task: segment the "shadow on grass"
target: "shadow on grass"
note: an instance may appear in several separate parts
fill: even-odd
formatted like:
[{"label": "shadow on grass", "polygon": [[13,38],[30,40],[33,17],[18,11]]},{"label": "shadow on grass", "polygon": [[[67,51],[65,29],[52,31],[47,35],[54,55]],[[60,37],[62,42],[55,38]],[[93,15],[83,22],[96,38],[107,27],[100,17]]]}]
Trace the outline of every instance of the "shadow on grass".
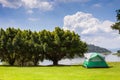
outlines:
[{"label": "shadow on grass", "polygon": [[81,66],[87,69],[106,69],[113,68],[113,66],[103,67],[87,67]]},{"label": "shadow on grass", "polygon": [[33,66],[35,65],[29,66],[20,66],[16,65],[12,66],[8,65],[0,65],[0,67],[82,67],[88,69],[100,69],[107,68],[105,69],[113,68],[115,66],[102,67],[91,67],[87,68],[82,65],[83,64],[71,65],[60,64],[58,65],[43,65]]},{"label": "shadow on grass", "polygon": [[64,65],[60,64],[58,65],[44,65],[32,66],[20,66],[16,65],[12,66],[8,65],[0,65],[0,67],[67,67],[78,66],[79,67],[83,65]]}]

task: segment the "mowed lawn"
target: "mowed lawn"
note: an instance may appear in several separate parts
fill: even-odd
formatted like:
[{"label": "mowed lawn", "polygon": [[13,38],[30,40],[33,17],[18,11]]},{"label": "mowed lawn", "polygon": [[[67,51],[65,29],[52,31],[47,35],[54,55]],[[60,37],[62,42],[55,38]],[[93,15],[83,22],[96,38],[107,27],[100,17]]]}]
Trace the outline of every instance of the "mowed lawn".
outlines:
[{"label": "mowed lawn", "polygon": [[110,68],[97,68],[87,69],[81,66],[57,66],[51,67],[53,66],[45,67],[14,67],[0,66],[0,80],[120,80],[120,62],[113,62],[115,63],[111,62],[113,63],[109,63]]}]

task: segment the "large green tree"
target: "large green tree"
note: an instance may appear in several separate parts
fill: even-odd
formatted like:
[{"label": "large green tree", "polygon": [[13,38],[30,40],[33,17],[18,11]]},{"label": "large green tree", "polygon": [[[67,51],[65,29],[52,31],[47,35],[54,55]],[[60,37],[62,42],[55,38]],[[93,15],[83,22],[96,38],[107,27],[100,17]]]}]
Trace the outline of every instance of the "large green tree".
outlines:
[{"label": "large green tree", "polygon": [[120,9],[118,10],[116,10],[117,16],[116,16],[117,18],[117,22],[111,26],[113,30],[114,29],[119,31],[119,35],[120,33]]},{"label": "large green tree", "polygon": [[33,65],[37,66],[40,60],[41,62],[43,59],[43,53],[42,55],[43,51],[42,46],[40,41],[39,38],[39,34],[37,32],[33,32],[29,30],[25,30],[23,31],[19,31],[15,38],[14,39],[14,44],[16,44],[16,45],[15,49],[18,54],[18,58],[17,61],[18,65],[24,66],[29,65]]},{"label": "large green tree", "polygon": [[46,54],[46,58],[52,61],[53,61],[53,65],[58,65],[58,61],[64,58],[72,58],[76,55],[78,56],[82,56],[84,52],[85,53],[87,51],[87,47],[86,43],[82,42],[80,39],[79,35],[74,33],[75,32],[70,32],[69,30],[65,31],[66,30],[61,29],[58,27],[56,27],[54,31],[50,33],[49,32],[49,36],[51,36],[51,38],[47,37],[49,38],[49,40],[46,47],[47,47],[46,50],[47,48],[46,52],[47,50]]}]

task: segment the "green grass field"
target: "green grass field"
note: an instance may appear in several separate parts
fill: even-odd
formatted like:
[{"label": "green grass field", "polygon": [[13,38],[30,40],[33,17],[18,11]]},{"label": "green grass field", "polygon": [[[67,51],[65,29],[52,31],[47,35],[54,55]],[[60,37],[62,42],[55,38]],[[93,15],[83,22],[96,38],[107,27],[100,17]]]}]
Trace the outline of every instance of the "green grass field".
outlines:
[{"label": "green grass field", "polygon": [[113,62],[115,63],[111,62],[113,63],[108,63],[110,67],[111,68],[97,68],[87,69],[81,66],[57,66],[51,67],[53,66],[45,67],[12,67],[4,66],[0,66],[0,80],[120,80],[120,62]]}]

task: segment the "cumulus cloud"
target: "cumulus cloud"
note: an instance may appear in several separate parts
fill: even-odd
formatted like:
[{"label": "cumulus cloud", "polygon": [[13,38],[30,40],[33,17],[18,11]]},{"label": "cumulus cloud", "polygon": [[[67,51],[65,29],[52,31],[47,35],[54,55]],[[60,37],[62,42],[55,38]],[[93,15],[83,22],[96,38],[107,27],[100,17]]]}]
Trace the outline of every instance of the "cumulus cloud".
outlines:
[{"label": "cumulus cloud", "polygon": [[32,9],[37,8],[44,11],[52,10],[53,8],[53,6],[51,2],[46,0],[0,0],[0,5],[1,3],[3,7],[14,8],[25,7],[29,9]]},{"label": "cumulus cloud", "polygon": [[[113,22],[108,20],[102,21],[94,17],[92,14],[88,13],[80,12],[78,12],[72,15],[68,15],[64,17],[64,24],[63,29],[68,30],[74,31],[78,33],[81,37],[81,39],[85,41],[90,44],[94,44],[102,47],[111,48],[116,48],[120,47],[118,44],[120,44],[120,39],[119,34],[115,31],[112,30],[110,26],[115,22]],[[111,45],[113,46],[110,46]]]},{"label": "cumulus cloud", "polygon": [[13,8],[17,8],[24,7],[28,9],[32,9],[36,8],[41,10],[46,11],[52,10],[55,6],[55,4],[60,3],[64,3],[75,2],[84,3],[90,1],[88,0],[0,0],[0,4],[4,7]]},{"label": "cumulus cloud", "polygon": [[53,6],[50,2],[42,0],[21,0],[21,1],[23,5],[24,6],[28,8],[34,9],[32,8],[38,8],[45,11],[51,10],[53,7]]}]

